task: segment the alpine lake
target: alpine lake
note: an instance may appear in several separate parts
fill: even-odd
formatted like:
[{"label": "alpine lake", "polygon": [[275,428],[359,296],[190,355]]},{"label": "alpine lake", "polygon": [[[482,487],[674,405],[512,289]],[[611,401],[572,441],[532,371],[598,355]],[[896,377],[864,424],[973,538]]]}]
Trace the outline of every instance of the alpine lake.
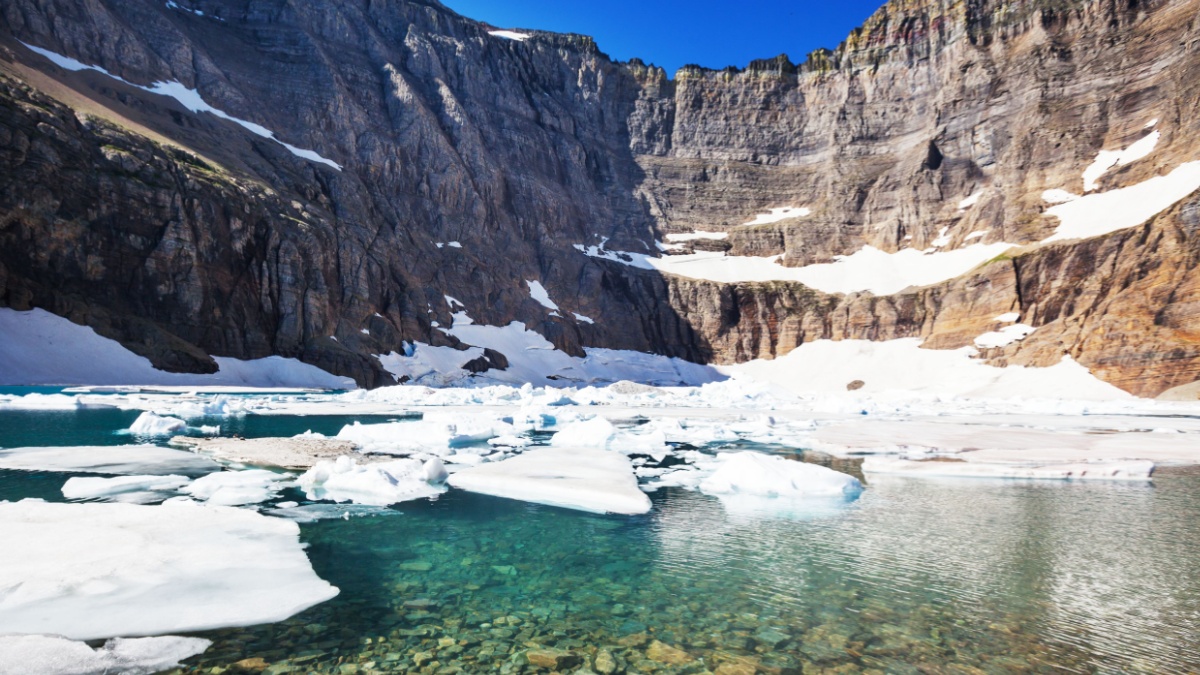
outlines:
[{"label": "alpine lake", "polygon": [[[634,517],[603,516],[450,490],[434,500],[396,504],[384,515],[323,520],[299,526],[315,572],[341,590],[339,596],[280,623],[197,633],[215,644],[176,673],[337,673],[670,673],[769,674],[1200,673],[1200,469],[1170,469],[1157,472],[1152,482],[1088,483],[1057,481],[894,479],[872,482],[856,501],[832,508],[779,512],[731,508],[715,497],[674,487],[657,490],[650,514]],[[75,411],[0,411],[0,447],[123,444],[137,411],[82,409]],[[310,430],[334,435],[343,424],[386,420],[368,416],[247,416],[195,421],[245,437],[294,435]],[[32,497],[59,502],[68,473],[0,471],[0,501]],[[858,463],[770,447],[757,447],[859,476]],[[309,503],[302,492],[290,488],[276,500]]]}]

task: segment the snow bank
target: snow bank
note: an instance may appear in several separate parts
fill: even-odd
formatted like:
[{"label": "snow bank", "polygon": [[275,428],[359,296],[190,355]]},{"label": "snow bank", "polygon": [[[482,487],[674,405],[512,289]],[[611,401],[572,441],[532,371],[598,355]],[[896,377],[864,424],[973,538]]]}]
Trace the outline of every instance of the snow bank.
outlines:
[{"label": "snow bank", "polygon": [[163,417],[149,411],[141,413],[129,429],[130,434],[145,436],[162,436],[171,435],[186,430],[187,424],[182,420],[171,417]]},{"label": "snow bank", "polygon": [[698,485],[703,493],[715,495],[747,495],[776,498],[837,497],[856,497],[863,489],[857,478],[818,465],[748,451],[736,453],[723,453],[718,456],[719,467]]},{"label": "snow bank", "polygon": [[338,590],[315,576],[299,541],[298,525],[247,510],[203,506],[186,502],[169,502],[156,507],[119,504],[60,504],[26,500],[18,503],[0,502],[0,541],[19,542],[19,555],[0,556],[0,577],[7,587],[0,599],[0,633],[55,634],[79,640],[195,631],[280,621],[336,595]]},{"label": "snow bank", "polygon": [[1028,465],[966,461],[918,461],[902,459],[873,457],[865,459],[862,466],[863,473],[923,477],[1017,478],[1026,479],[1081,480],[1149,480],[1155,465],[1148,461],[1107,462],[1087,463],[1063,463]]},{"label": "snow bank", "polygon": [[0,469],[107,474],[111,475],[164,474],[198,475],[220,470],[220,466],[212,461],[188,452],[163,448],[151,445],[116,446],[29,447],[25,448],[0,449]]},{"label": "snow bank", "polygon": [[0,636],[0,675],[114,675],[149,675],[178,667],[180,661],[205,652],[212,643],[206,639],[176,637],[172,636],[126,639],[119,638],[108,640],[101,648],[93,649],[84,643],[57,636],[41,635]]},{"label": "snow bank", "polygon": [[308,499],[322,499],[340,502],[349,501],[364,505],[385,506],[406,501],[434,497],[445,491],[443,484],[447,475],[441,461],[437,457],[424,462],[412,459],[360,465],[351,457],[341,457],[334,461],[325,460],[319,463],[299,478],[297,482],[307,493]]},{"label": "snow bank", "polygon": [[777,263],[781,257],[732,256],[719,252],[702,252],[684,255],[672,255],[658,258],[636,253],[583,249],[586,254],[632,266],[690,278],[726,283],[784,281],[797,282],[826,293],[849,293],[867,291],[877,295],[893,294],[912,286],[926,286],[957,277],[1010,249],[1014,245],[1002,242],[989,244],[976,244],[949,251],[905,249],[894,253],[888,253],[868,245],[848,256],[838,256],[835,262],[796,267],[785,267]]},{"label": "snow bank", "polygon": [[17,385],[77,384],[130,385],[224,385],[258,387],[308,387],[330,389],[354,389],[353,380],[336,376],[299,361],[277,357],[248,361],[215,356],[221,371],[208,375],[170,373],[155,369],[146,358],[134,354],[115,341],[97,335],[93,329],[79,325],[40,309],[20,312],[7,308],[0,309],[0,386]]},{"label": "snow bank", "polygon": [[849,383],[858,380],[865,383],[857,395],[886,393],[903,395],[926,394],[948,397],[990,398],[1027,398],[1093,400],[1130,400],[1131,395],[1091,375],[1086,368],[1067,357],[1053,366],[1042,368],[1014,366],[998,368],[972,358],[975,349],[939,350],[921,349],[919,337],[878,342],[855,340],[834,341],[820,340],[804,344],[786,355],[773,360],[757,360],[741,364],[719,367],[722,372],[737,377],[775,384],[794,393],[805,394],[845,394]]},{"label": "snow bank", "polygon": [[213,473],[195,480],[183,488],[183,492],[212,505],[223,506],[240,506],[260,503],[276,497],[279,491],[291,485],[291,475],[260,469],[238,471],[225,471]]},{"label": "snow bank", "polygon": [[206,112],[239,125],[257,135],[275,141],[294,155],[313,162],[324,164],[341,172],[342,166],[310,150],[306,150],[287,143],[277,138],[274,132],[258,124],[234,117],[204,101],[197,90],[188,88],[178,81],[158,81],[149,86],[137,85],[96,66],[88,65],[48,50],[36,47],[22,42],[25,47],[45,57],[61,67],[70,71],[89,70],[98,72],[123,83],[150,93],[170,97],[194,113]]},{"label": "snow bank", "polygon": [[415,342],[406,346],[405,352],[375,355],[385,370],[392,374],[397,382],[406,377],[408,382],[430,386],[443,386],[467,378],[470,374],[462,367],[467,363],[482,356],[484,351],[481,347],[473,347],[463,351],[450,347],[436,347],[423,343]]},{"label": "snow bank", "polygon": [[483,494],[597,513],[611,513],[629,515],[645,513],[652,509],[648,497],[639,489],[632,465],[625,456],[613,451],[590,449],[535,448],[517,456],[498,462],[467,468],[450,476],[448,482],[453,487]]}]

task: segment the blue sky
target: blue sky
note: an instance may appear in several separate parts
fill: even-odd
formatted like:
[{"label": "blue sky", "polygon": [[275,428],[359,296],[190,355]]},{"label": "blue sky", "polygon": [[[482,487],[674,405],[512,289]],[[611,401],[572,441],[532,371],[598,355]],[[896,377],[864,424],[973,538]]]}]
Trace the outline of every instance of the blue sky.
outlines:
[{"label": "blue sky", "polygon": [[806,54],[820,47],[833,48],[882,4],[884,0],[827,0],[823,2],[764,0],[595,0],[586,3],[575,0],[443,0],[444,4],[464,15],[502,27],[515,27],[579,33],[594,36],[602,50],[617,60],[627,60],[636,56],[666,68],[670,74],[687,62],[718,69],[730,65],[745,67],[750,60],[787,53],[794,63],[801,61]]}]

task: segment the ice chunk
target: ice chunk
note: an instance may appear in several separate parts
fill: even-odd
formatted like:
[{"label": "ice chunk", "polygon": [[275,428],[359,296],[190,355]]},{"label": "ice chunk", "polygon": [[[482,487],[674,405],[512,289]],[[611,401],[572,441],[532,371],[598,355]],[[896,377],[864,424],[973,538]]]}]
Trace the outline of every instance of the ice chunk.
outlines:
[{"label": "ice chunk", "polygon": [[212,643],[206,639],[169,636],[127,639],[117,638],[109,640],[100,648],[93,649],[83,642],[70,640],[59,636],[41,635],[13,635],[0,637],[0,675],[114,675],[149,675],[177,667],[182,660],[203,653]]},{"label": "ice chunk", "polygon": [[360,504],[382,506],[419,499],[434,497],[445,491],[443,484],[447,475],[441,461],[435,457],[423,463],[419,460],[409,459],[362,465],[350,457],[341,457],[334,461],[322,461],[299,478],[297,482],[307,492],[309,499],[325,499],[335,501],[352,501]]},{"label": "ice chunk", "polygon": [[824,497],[855,497],[862,491],[862,485],[855,477],[820,466],[755,452],[746,451],[737,453],[723,453],[718,455],[719,467],[699,485],[701,491],[712,495],[731,495],[735,494],[785,498]]},{"label": "ice chunk", "polygon": [[599,415],[587,420],[571,422],[563,426],[550,440],[551,445],[557,447],[588,448],[607,448],[610,442],[617,434],[617,429],[606,419]]},{"label": "ice chunk", "polygon": [[279,491],[290,485],[291,476],[262,469],[239,471],[224,471],[210,474],[196,480],[182,489],[185,493],[214,505],[227,506],[237,506],[260,503],[276,497]]},{"label": "ice chunk", "polygon": [[160,416],[148,411],[142,413],[131,426],[129,430],[131,434],[143,436],[164,436],[181,432],[187,428],[186,422],[177,418]]},{"label": "ice chunk", "polygon": [[0,597],[0,633],[56,634],[79,640],[185,632],[280,621],[337,594],[337,589],[315,576],[299,540],[299,527],[291,521],[265,517],[251,510],[203,506],[192,502],[170,502],[157,506],[94,503],[64,504],[27,500],[18,503],[0,502],[0,541],[19,542],[19,555],[0,555],[0,575],[6,590]]},{"label": "ice chunk", "polygon": [[628,515],[646,513],[651,509],[650,499],[639,489],[630,460],[619,453],[591,448],[535,448],[512,458],[468,468],[450,476],[448,482],[455,488],[501,497],[597,513],[611,513]]},{"label": "ice chunk", "polygon": [[1028,479],[1077,480],[1148,480],[1153,472],[1154,464],[1148,461],[1025,464],[984,462],[953,460],[913,460],[878,457],[869,457],[863,461],[862,469],[864,473],[926,477],[1017,478]]},{"label": "ice chunk", "polygon": [[115,446],[30,447],[0,450],[0,469],[108,474],[112,475],[167,474],[197,475],[220,470],[220,465],[192,453],[149,445]]},{"label": "ice chunk", "polygon": [[186,477],[174,475],[156,476],[139,476],[135,475],[110,478],[86,477],[72,477],[64,485],[62,489],[63,496],[68,499],[91,499],[114,498],[120,502],[121,495],[128,493],[174,491],[187,484],[191,480]]}]

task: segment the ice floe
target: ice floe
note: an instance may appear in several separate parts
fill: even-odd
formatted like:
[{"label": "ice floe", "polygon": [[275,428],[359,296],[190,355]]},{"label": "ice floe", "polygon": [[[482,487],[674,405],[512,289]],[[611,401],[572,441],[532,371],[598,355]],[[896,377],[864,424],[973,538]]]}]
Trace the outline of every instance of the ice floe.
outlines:
[{"label": "ice floe", "polygon": [[349,501],[366,505],[385,506],[406,501],[434,497],[445,491],[444,483],[447,475],[440,459],[433,458],[423,462],[415,459],[406,459],[362,465],[350,457],[341,457],[333,461],[323,460],[299,478],[297,482],[307,493],[308,498],[336,501]]},{"label": "ice floe", "polygon": [[630,515],[645,513],[651,509],[650,500],[639,488],[632,464],[624,455],[613,451],[584,448],[534,448],[512,458],[468,468],[449,476],[448,483],[455,488],[494,496],[591,512]]},{"label": "ice floe", "polygon": [[499,416],[486,414],[460,415],[433,412],[426,415],[420,420],[373,424],[353,423],[342,428],[336,439],[354,443],[362,452],[402,455],[424,452],[449,455],[453,449],[486,442],[492,438],[515,434],[515,428]]},{"label": "ice floe", "polygon": [[322,520],[341,519],[347,519],[355,517],[363,517],[399,515],[400,511],[378,506],[359,504],[307,504],[302,506],[292,503],[286,506],[281,504],[277,507],[263,512],[268,515],[284,518],[300,523],[310,523]]},{"label": "ice floe", "polygon": [[170,502],[157,506],[94,503],[61,504],[27,500],[0,503],[0,540],[19,543],[19,555],[0,556],[0,575],[6,590],[0,597],[0,633],[49,634],[84,640],[122,636],[157,635],[281,621],[338,593],[336,589],[315,575],[299,541],[299,529],[296,523],[247,510],[204,506],[188,502]]},{"label": "ice floe", "polygon": [[179,474],[194,476],[220,470],[220,465],[189,452],[158,447],[150,445],[112,446],[27,447],[23,448],[0,449],[0,469],[127,475],[150,474],[160,475]]},{"label": "ice floe", "polygon": [[225,438],[206,439],[186,437],[171,438],[170,445],[185,448],[219,459],[224,462],[302,470],[310,468],[318,461],[337,458],[355,452],[358,446],[348,441],[303,435],[295,438],[259,438],[255,439]]},{"label": "ice floe", "polygon": [[52,635],[0,635],[0,675],[149,675],[178,667],[180,661],[205,652],[212,643],[207,639],[169,636],[126,639],[120,638],[109,639],[102,647],[94,649],[83,642]]},{"label": "ice floe", "polygon": [[162,501],[171,495],[167,494],[176,491],[191,481],[188,477],[174,475],[156,476],[138,476],[134,475],[108,478],[92,477],[71,477],[64,485],[61,490],[64,497],[72,500],[91,499],[104,499],[128,503],[148,503]]},{"label": "ice floe", "polygon": [[276,497],[280,491],[292,483],[292,476],[263,469],[251,469],[239,471],[221,471],[204,476],[193,481],[181,489],[185,493],[212,505],[223,506],[241,506],[260,503]]},{"label": "ice floe", "polygon": [[864,460],[862,467],[863,473],[923,477],[997,478],[1068,480],[1149,480],[1155,465],[1148,461],[1025,464],[980,462],[957,460],[946,461],[936,460],[913,460],[879,457],[871,457]]}]

